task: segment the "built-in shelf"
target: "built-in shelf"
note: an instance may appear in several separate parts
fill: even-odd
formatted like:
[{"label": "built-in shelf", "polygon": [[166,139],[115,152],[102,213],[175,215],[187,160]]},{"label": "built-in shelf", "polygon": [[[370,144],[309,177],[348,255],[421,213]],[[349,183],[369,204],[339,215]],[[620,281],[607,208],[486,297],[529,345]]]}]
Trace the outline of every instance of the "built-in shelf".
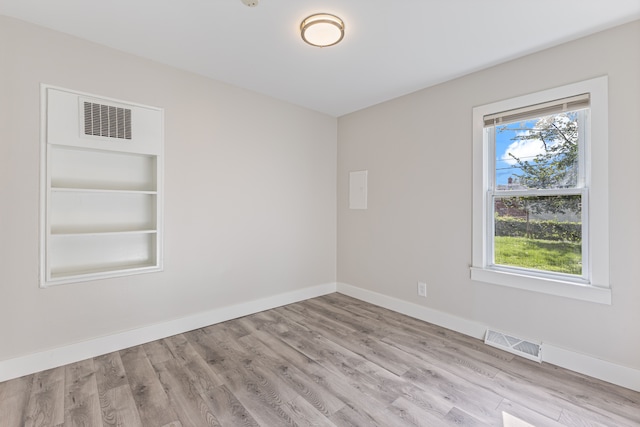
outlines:
[{"label": "built-in shelf", "polygon": [[[84,281],[161,270],[162,266],[162,125],[162,109],[104,99],[63,89],[44,86],[42,91],[44,118],[43,128],[42,253],[42,286]],[[114,108],[122,113],[111,114]],[[118,123],[126,119],[128,123]]]}]

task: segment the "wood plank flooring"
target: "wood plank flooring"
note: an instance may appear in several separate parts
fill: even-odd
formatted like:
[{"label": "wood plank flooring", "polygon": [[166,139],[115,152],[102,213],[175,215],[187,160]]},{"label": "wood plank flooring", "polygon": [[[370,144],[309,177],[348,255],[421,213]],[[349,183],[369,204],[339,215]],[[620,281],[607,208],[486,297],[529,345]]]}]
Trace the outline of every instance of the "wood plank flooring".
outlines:
[{"label": "wood plank flooring", "polygon": [[269,426],[508,426],[640,426],[640,394],[551,365],[534,363],[484,345],[481,341],[338,294],[332,294],[256,314],[47,371],[0,383],[0,427],[47,426]]}]

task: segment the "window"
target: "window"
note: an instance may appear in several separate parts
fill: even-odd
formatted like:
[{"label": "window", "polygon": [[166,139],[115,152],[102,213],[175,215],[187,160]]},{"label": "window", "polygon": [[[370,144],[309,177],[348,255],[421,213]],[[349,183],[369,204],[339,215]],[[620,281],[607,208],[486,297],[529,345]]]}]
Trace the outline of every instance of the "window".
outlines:
[{"label": "window", "polygon": [[608,282],[607,130],[607,78],[604,77],[474,108],[474,219],[472,280],[609,304],[611,297]]}]

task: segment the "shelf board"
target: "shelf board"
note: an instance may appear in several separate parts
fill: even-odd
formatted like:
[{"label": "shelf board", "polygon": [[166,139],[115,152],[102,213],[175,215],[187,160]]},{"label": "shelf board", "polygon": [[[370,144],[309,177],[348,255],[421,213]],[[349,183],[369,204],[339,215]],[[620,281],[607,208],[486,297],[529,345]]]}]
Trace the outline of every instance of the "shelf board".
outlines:
[{"label": "shelf board", "polygon": [[56,187],[52,186],[51,189],[52,192],[66,192],[77,193],[81,192],[88,193],[98,193],[129,194],[143,194],[156,195],[158,192],[154,190],[133,190],[111,189],[86,188],[80,187]]},{"label": "shelf board", "polygon": [[115,235],[138,234],[154,234],[158,232],[157,229],[153,229],[113,230],[97,230],[95,229],[91,230],[87,230],[68,228],[59,228],[51,231],[51,237],[78,236],[90,236],[94,235],[96,236]]},{"label": "shelf board", "polygon": [[74,281],[87,280],[91,278],[110,277],[115,277],[120,272],[124,274],[130,274],[137,271],[144,272],[152,269],[159,270],[162,268],[156,263],[147,262],[147,263],[128,264],[105,266],[92,266],[78,267],[73,269],[68,268],[57,271],[52,271],[50,277],[50,282],[59,281]]}]

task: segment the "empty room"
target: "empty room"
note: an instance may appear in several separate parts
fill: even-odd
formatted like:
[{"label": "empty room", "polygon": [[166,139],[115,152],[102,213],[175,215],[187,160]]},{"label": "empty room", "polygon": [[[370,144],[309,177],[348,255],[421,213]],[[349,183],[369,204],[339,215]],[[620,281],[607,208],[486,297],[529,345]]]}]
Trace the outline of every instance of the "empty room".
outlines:
[{"label": "empty room", "polygon": [[634,271],[640,255],[640,137],[640,0],[373,0],[129,0],[1,0],[0,5],[0,426],[449,426],[640,426],[640,275]]}]

